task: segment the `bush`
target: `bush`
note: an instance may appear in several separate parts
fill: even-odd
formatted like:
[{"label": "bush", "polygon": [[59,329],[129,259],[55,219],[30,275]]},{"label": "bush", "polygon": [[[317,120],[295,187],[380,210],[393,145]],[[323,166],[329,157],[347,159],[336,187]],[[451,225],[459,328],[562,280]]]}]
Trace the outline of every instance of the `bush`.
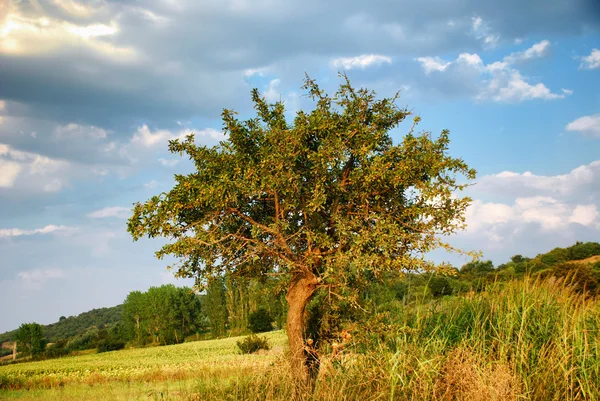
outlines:
[{"label": "bush", "polygon": [[88,329],[84,332],[76,336],[69,339],[65,347],[72,350],[83,350],[88,349],[95,348],[98,342],[99,336],[99,330],[95,327],[93,327]]},{"label": "bush", "polygon": [[12,349],[4,348],[0,348],[0,357],[3,357],[12,354]]},{"label": "bush", "polygon": [[551,266],[571,260],[569,253],[570,253],[567,249],[561,248],[556,248],[551,251],[541,256],[541,261],[545,264]]},{"label": "bush", "polygon": [[270,349],[270,345],[266,337],[260,337],[254,334],[244,338],[242,341],[238,341],[237,346],[243,354],[249,354],[254,353],[261,349],[268,350]]},{"label": "bush", "polygon": [[99,353],[113,351],[123,349],[125,346],[125,342],[120,340],[114,339],[106,339],[98,342],[97,351]]},{"label": "bush", "polygon": [[45,357],[50,359],[51,358],[56,358],[70,354],[70,350],[66,347],[67,340],[61,340],[47,347],[45,353]]},{"label": "bush", "polygon": [[429,280],[428,285],[429,289],[434,297],[440,297],[446,295],[451,295],[453,291],[452,287],[449,281],[446,277],[438,277],[434,276]]},{"label": "bush", "polygon": [[248,320],[249,324],[249,329],[254,333],[267,332],[272,330],[272,318],[270,314],[265,308],[260,308],[255,311],[249,314]]}]

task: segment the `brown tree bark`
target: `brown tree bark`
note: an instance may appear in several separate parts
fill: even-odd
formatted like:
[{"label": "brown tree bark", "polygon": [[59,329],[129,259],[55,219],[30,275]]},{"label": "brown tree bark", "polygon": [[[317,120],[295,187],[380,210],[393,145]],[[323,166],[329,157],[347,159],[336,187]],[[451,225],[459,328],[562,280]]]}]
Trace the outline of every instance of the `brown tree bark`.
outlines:
[{"label": "brown tree bark", "polygon": [[306,359],[304,339],[304,316],[306,307],[316,288],[318,283],[317,278],[311,274],[305,274],[301,275],[296,275],[292,280],[289,287],[286,298],[289,306],[286,326],[289,344],[291,368],[296,383],[301,387],[309,386],[309,374],[306,363]]}]

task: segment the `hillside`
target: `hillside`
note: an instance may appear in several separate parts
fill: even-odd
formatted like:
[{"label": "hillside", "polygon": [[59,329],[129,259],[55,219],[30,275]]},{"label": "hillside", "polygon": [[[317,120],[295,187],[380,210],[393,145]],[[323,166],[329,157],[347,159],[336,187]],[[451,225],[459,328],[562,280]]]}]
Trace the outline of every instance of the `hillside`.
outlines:
[{"label": "hillside", "polygon": [[[68,339],[74,337],[83,333],[87,330],[92,327],[102,328],[109,325],[115,324],[121,320],[122,305],[118,305],[113,307],[100,308],[91,310],[80,314],[76,316],[65,317],[61,317],[58,322],[44,326],[44,334],[49,342],[55,342],[59,340]],[[0,334],[0,344],[7,341],[13,341],[17,331],[16,329],[11,331]]]}]

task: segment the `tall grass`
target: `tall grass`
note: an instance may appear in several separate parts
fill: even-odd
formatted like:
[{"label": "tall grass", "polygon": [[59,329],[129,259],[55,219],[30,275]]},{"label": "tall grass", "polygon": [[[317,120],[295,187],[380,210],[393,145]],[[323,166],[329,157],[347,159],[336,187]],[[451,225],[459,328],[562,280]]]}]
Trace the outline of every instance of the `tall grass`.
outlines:
[{"label": "tall grass", "polygon": [[[586,298],[557,281],[537,281],[527,278],[523,281],[493,284],[486,291],[469,296],[448,298],[439,302],[407,308],[396,316],[399,328],[370,343],[366,352],[353,352],[364,347],[359,340],[342,354],[332,359],[325,358],[313,394],[304,398],[319,400],[600,400],[600,310],[598,301]],[[289,375],[283,363],[238,386],[232,393],[239,399],[285,400],[293,396],[289,384]]]}]

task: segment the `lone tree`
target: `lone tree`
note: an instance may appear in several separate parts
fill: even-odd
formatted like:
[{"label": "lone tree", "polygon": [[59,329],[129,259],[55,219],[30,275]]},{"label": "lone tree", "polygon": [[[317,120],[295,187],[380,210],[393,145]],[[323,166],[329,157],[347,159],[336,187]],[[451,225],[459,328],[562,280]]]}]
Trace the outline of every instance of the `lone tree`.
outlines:
[{"label": "lone tree", "polygon": [[258,116],[245,121],[237,120],[235,112],[225,109],[222,114],[226,139],[216,147],[196,146],[193,135],[169,142],[169,150],[180,155],[187,154],[197,170],[187,175],[176,175],[174,188],[135,206],[127,228],[135,240],[145,237],[168,237],[171,241],[157,252],[158,259],[171,254],[179,259],[175,269],[178,277],[195,277],[199,285],[226,272],[243,277],[277,275],[288,281],[286,298],[289,306],[286,326],[290,349],[292,372],[300,382],[308,378],[303,335],[305,307],[317,289],[349,287],[366,275],[373,277],[385,271],[430,268],[423,254],[444,245],[439,236],[453,233],[464,225],[464,213],[471,199],[454,194],[466,186],[457,181],[460,175],[472,180],[476,173],[461,160],[448,155],[449,133],[444,130],[436,139],[428,132],[414,134],[418,116],[400,144],[395,145],[388,133],[412,113],[395,105],[398,96],[376,100],[374,92],[353,88],[345,75],[335,97],[328,96],[307,76],[303,87],[317,106],[310,112],[298,111],[292,124],[285,119],[283,101],[271,105],[254,89],[251,96]]}]

